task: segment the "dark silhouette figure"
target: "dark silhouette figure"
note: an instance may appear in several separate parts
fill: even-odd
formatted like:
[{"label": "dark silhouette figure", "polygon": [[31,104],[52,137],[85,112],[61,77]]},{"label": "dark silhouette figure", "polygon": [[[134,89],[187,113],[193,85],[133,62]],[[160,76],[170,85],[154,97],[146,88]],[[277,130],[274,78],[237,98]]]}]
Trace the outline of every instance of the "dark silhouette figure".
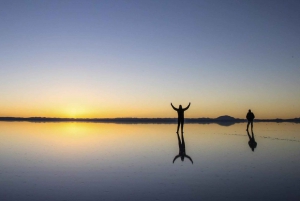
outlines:
[{"label": "dark silhouette figure", "polygon": [[247,131],[247,135],[248,133],[249,140],[248,144],[249,146],[252,150],[254,153],[254,150],[257,146],[257,142],[255,140],[253,130],[252,132],[252,136],[250,136],[248,129]]},{"label": "dark silhouette figure", "polygon": [[181,123],[181,132],[183,132],[184,122],[184,111],[188,109],[190,106],[190,102],[189,104],[186,108],[182,108],[181,104],[180,106],[179,104],[179,108],[175,108],[172,104],[171,102],[171,104],[172,108],[177,111],[178,115],[178,122],[177,133],[178,133],[180,125]]},{"label": "dark silhouette figure", "polygon": [[248,131],[249,124],[251,123],[251,130],[253,130],[253,123],[254,117],[255,119],[254,112],[253,114],[249,108],[249,110],[246,116],[246,117],[248,121],[247,127],[246,131]]},{"label": "dark silhouette figure", "polygon": [[174,163],[176,159],[180,157],[182,162],[183,160],[184,162],[184,159],[185,157],[189,159],[192,163],[193,165],[193,161],[190,156],[186,155],[185,143],[183,133],[182,131],[181,136],[181,140],[177,131],[178,142],[179,148],[179,154],[175,156],[174,160],[173,158],[173,163]]}]

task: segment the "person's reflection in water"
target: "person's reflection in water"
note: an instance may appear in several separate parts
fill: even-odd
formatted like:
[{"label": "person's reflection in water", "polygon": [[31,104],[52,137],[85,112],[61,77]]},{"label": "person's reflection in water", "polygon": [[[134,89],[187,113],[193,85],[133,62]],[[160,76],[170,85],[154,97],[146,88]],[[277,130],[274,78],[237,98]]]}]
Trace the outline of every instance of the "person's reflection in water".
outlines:
[{"label": "person's reflection in water", "polygon": [[179,148],[179,154],[174,157],[173,162],[173,164],[176,160],[176,159],[180,157],[181,158],[181,162],[182,160],[183,162],[185,157],[189,159],[192,163],[193,165],[193,161],[190,156],[186,155],[185,143],[183,133],[182,131],[181,136],[181,140],[179,135],[177,131],[178,142]]},{"label": "person's reflection in water", "polygon": [[180,106],[179,104],[179,108],[175,108],[171,102],[172,109],[173,108],[176,112],[177,110],[178,116],[178,121],[177,134],[179,131],[180,123],[181,125],[181,132],[183,132],[184,120],[184,111],[188,109],[190,106],[190,102],[189,104],[186,108],[182,108],[181,104]]},{"label": "person's reflection in water", "polygon": [[257,146],[257,142],[255,140],[253,130],[252,132],[252,136],[250,136],[248,129],[247,131],[247,135],[248,133],[249,140],[248,144],[249,146],[252,150],[254,153],[254,150]]}]

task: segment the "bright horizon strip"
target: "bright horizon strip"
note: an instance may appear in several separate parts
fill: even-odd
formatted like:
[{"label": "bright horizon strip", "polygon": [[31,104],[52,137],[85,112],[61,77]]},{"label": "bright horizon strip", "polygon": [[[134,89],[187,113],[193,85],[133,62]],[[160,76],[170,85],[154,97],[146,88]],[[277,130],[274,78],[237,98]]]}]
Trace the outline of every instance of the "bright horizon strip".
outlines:
[{"label": "bright horizon strip", "polygon": [[[65,109],[63,112],[58,111],[56,112],[48,112],[50,113],[35,111],[37,112],[31,111],[31,113],[28,111],[17,111],[14,113],[11,112],[6,114],[1,111],[0,117],[22,117],[26,118],[31,117],[42,117],[55,118],[53,117],[62,118],[132,118],[177,118],[177,113],[171,108],[166,108],[161,110],[166,112],[158,113],[158,112],[150,114],[152,113],[145,111],[140,113],[136,112],[133,115],[134,110],[128,111],[128,113],[123,113],[116,111],[112,113],[107,112],[107,113],[101,112],[97,113],[98,112],[90,112],[87,110],[80,110],[75,108],[71,108],[70,110]],[[244,119],[248,110],[247,109],[244,113],[239,111],[235,113],[231,112],[232,113],[226,113],[226,110],[220,110],[225,112],[223,113],[219,112],[211,113],[204,113],[193,111],[191,106],[189,110],[185,112],[185,118],[200,118],[204,117],[211,118],[216,118],[220,116],[227,115],[231,116],[235,118],[239,118]],[[300,116],[291,116],[293,115],[287,116],[262,116],[259,110],[251,110],[255,113],[256,119],[273,119],[278,118],[287,119],[296,118]],[[275,115],[277,111],[273,111]],[[43,110],[46,111],[48,110]]]}]

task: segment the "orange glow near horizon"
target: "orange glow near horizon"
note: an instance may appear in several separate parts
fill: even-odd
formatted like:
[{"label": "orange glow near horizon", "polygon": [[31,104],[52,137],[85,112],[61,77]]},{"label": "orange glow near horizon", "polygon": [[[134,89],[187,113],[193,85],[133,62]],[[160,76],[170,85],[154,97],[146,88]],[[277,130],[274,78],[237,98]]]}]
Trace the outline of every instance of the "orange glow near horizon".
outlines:
[{"label": "orange glow near horizon", "polygon": [[[21,117],[48,117],[71,118],[112,118],[125,117],[148,118],[176,118],[177,114],[170,105],[171,99],[174,106],[178,107],[180,103],[185,108],[191,101],[191,106],[185,113],[185,118],[200,118],[205,117],[212,118],[216,118],[223,115],[228,115],[237,118],[245,118],[248,108],[253,111],[257,119],[280,118],[286,119],[299,117],[300,106],[295,99],[282,99],[282,101],[272,99],[265,102],[259,100],[258,96],[254,99],[249,99],[246,97],[227,97],[220,95],[210,94],[201,96],[200,94],[191,95],[186,97],[177,96],[167,97],[161,97],[155,96],[151,97],[147,95],[136,97],[134,93],[128,94],[121,94],[119,97],[111,93],[98,94],[86,91],[83,94],[84,89],[78,89],[78,91],[58,96],[53,96],[48,95],[44,97],[32,98],[38,96],[36,94],[26,99],[16,97],[10,101],[5,99],[0,101],[0,116]],[[285,103],[289,101],[289,105]]]},{"label": "orange glow near horizon", "polygon": [[[81,108],[71,107],[67,107],[60,109],[26,109],[26,108],[15,110],[7,110],[1,109],[0,116],[3,117],[43,117],[74,118],[117,118],[121,117],[146,118],[177,118],[177,113],[172,108],[167,106],[166,108],[160,110],[156,108],[155,110],[151,108],[147,109],[138,107],[135,109],[132,108],[128,109],[119,109],[121,110],[113,109],[89,108],[85,107]],[[214,108],[212,109],[196,107],[197,106],[193,105],[185,113],[185,118],[200,118],[204,117],[211,118],[215,118],[224,115],[228,115],[237,118],[245,118],[248,109],[251,109],[254,113],[257,119],[264,119],[281,118],[285,119],[292,118],[296,118],[300,115],[295,111],[287,111],[283,110],[271,111],[266,112],[263,108],[258,107],[246,108],[242,108],[235,111],[229,108]]]}]

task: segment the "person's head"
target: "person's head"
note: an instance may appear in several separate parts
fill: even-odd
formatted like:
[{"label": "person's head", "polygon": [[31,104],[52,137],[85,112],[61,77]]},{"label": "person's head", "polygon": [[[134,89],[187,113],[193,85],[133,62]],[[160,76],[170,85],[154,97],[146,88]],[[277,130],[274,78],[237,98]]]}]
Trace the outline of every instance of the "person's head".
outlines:
[{"label": "person's head", "polygon": [[179,105],[179,109],[182,109],[182,105]]},{"label": "person's head", "polygon": [[249,109],[249,112],[251,112],[251,109]]}]

